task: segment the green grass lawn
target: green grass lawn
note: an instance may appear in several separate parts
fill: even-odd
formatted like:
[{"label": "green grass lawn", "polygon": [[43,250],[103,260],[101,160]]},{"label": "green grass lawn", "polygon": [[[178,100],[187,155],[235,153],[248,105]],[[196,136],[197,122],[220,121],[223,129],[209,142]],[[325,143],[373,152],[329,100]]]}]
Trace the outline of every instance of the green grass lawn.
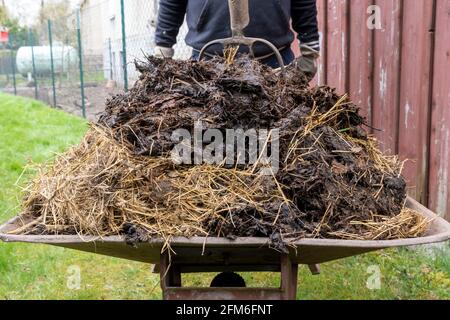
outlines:
[{"label": "green grass lawn", "polygon": [[[11,244],[0,243],[0,299],[160,299],[159,277],[150,273],[150,266],[145,264],[87,254],[60,248],[39,245]],[[347,259],[322,265],[322,275],[312,277],[306,267],[300,267],[298,299],[450,299],[450,263],[448,245],[441,249],[430,254],[424,250],[390,250]],[[87,125],[83,120],[52,109],[36,101],[0,94],[0,223],[19,213],[20,189],[15,185],[23,170],[24,166],[31,161],[38,163],[50,160],[55,154],[63,151],[80,140],[87,129]],[[248,273],[243,275],[251,286],[276,286],[279,282],[278,276],[264,273]],[[208,274],[186,276],[185,285],[207,285],[214,275]],[[366,288],[372,274],[373,266],[381,271],[381,289],[373,290]],[[72,271],[74,267],[80,271],[81,285],[79,289],[70,289]],[[21,178],[21,181],[30,178],[31,172]]]}]

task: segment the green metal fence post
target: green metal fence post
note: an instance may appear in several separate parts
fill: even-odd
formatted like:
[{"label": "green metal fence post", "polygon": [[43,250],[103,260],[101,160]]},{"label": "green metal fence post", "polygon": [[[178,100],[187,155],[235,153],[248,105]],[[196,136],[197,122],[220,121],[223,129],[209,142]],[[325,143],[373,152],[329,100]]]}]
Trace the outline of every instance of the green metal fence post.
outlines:
[{"label": "green metal fence post", "polygon": [[31,48],[32,57],[32,61],[33,75],[32,73],[34,83],[35,91],[35,99],[38,99],[39,97],[38,90],[38,86],[36,70],[36,66],[34,50],[34,37],[33,33],[31,29],[29,29],[28,38],[29,44]]},{"label": "green metal fence post", "polygon": [[55,107],[57,106],[56,95],[55,76],[54,62],[53,49],[52,29],[52,23],[49,19],[48,21],[48,29],[49,39],[51,67],[52,82],[53,96],[53,106]]},{"label": "green metal fence post", "polygon": [[113,60],[112,49],[111,38],[108,39],[109,50],[110,72],[110,80],[114,80],[113,77]]},{"label": "green metal fence post", "polygon": [[81,94],[82,114],[85,119],[86,117],[86,105],[85,101],[84,82],[83,60],[83,54],[81,36],[81,24],[80,9],[78,9],[77,12],[77,34],[78,46],[79,62],[80,80]]},{"label": "green metal fence post", "polygon": [[10,59],[13,77],[13,83],[14,91],[14,95],[17,95],[17,90],[16,75],[15,68],[16,70],[15,63],[15,58],[13,48],[14,50],[13,41],[13,35],[11,34],[9,39],[10,53]]},{"label": "green metal fence post", "polygon": [[122,28],[122,32],[123,62],[123,67],[124,83],[124,87],[125,91],[128,91],[128,81],[127,60],[127,55],[126,40],[126,36],[125,15],[125,9],[124,0],[120,0],[121,4],[121,12]]}]

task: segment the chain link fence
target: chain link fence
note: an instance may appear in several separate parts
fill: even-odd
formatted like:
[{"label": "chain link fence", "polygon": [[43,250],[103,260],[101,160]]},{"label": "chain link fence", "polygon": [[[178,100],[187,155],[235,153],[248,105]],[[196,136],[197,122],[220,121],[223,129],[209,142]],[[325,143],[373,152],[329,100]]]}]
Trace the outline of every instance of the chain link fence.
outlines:
[{"label": "chain link fence", "polygon": [[[30,30],[25,40],[10,33],[9,42],[0,47],[0,91],[38,99],[56,108],[93,120],[103,111],[106,98],[129,89],[138,78],[138,74],[134,66],[134,61],[144,59],[146,55],[153,55],[155,46],[154,39],[158,10],[158,0],[85,0],[79,9],[70,14],[49,20]],[[189,59],[193,51],[183,42],[188,29],[184,24],[180,31],[178,43],[175,47],[175,59]]]}]

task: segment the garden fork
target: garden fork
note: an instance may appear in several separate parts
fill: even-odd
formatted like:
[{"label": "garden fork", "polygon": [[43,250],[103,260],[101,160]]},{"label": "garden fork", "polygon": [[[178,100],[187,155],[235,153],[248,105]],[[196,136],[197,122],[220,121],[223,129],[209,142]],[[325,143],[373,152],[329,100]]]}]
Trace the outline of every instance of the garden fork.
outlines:
[{"label": "garden fork", "polygon": [[281,68],[284,68],[284,63],[281,55],[278,49],[270,42],[261,38],[252,38],[244,36],[244,29],[250,24],[249,5],[249,0],[228,0],[228,3],[230,11],[230,17],[232,36],[229,38],[215,40],[208,43],[201,49],[199,56],[199,60],[201,60],[205,53],[206,49],[216,44],[222,44],[224,48],[244,46],[248,47],[251,56],[255,58],[253,48],[256,43],[261,43],[266,45],[273,51],[276,56],[278,63]]}]

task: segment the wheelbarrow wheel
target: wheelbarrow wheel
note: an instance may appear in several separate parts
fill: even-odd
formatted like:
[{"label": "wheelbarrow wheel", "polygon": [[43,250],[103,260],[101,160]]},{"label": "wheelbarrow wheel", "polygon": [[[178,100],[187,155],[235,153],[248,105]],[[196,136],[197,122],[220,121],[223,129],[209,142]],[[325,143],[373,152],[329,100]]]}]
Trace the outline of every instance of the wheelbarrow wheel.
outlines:
[{"label": "wheelbarrow wheel", "polygon": [[246,286],[245,280],[238,274],[237,273],[229,272],[224,272],[222,273],[217,275],[212,281],[210,287],[213,288],[245,288]]}]

